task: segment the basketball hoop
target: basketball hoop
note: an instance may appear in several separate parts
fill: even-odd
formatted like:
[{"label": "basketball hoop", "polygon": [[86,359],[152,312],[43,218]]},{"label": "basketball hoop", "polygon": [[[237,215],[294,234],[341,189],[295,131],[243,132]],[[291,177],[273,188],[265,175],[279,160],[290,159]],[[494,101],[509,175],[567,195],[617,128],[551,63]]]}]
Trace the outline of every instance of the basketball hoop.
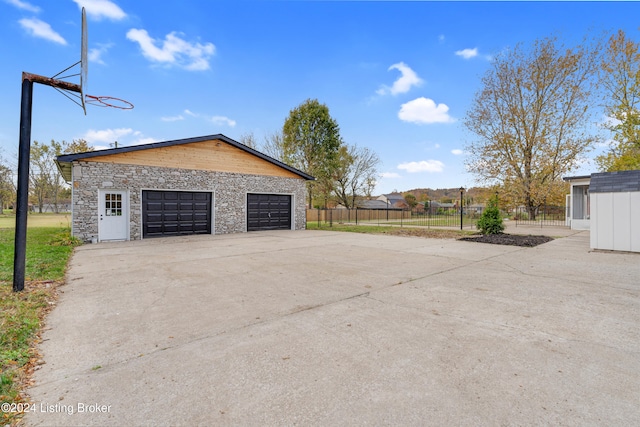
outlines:
[{"label": "basketball hoop", "polygon": [[87,33],[86,12],[84,7],[82,7],[81,34],[81,44],[80,75],[80,90],[81,88],[80,97],[81,106],[86,116],[85,91],[87,86],[88,66],[88,37]]},{"label": "basketball hoop", "polygon": [[[83,6],[81,16],[81,39],[80,60],[50,78],[46,78],[35,75],[30,76],[31,80],[51,86],[73,102],[81,107],[86,115],[86,104],[102,107],[108,107],[126,110],[134,108],[133,104],[125,100],[109,96],[96,96],[86,94],[88,67],[88,44],[86,12]],[[63,79],[79,76],[79,84],[66,83]],[[60,76],[79,65],[81,70],[77,73]]]},{"label": "basketball hoop", "polygon": [[107,96],[101,96],[85,95],[85,104],[98,106],[99,107],[108,107],[127,110],[135,108],[131,102],[121,99],[113,97]]}]

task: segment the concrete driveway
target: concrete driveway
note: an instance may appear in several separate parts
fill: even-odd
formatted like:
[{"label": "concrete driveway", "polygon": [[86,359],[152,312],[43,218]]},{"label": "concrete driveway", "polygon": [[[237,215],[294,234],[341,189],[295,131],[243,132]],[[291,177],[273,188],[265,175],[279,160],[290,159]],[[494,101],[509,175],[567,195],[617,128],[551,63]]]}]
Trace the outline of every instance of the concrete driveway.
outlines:
[{"label": "concrete driveway", "polygon": [[82,246],[76,250],[58,306],[49,316],[41,347],[46,363],[35,374],[36,385],[30,391],[35,406],[25,419],[27,425],[481,425],[640,425],[640,255],[589,252],[588,231],[565,237],[535,248],[508,247],[456,241],[315,231],[284,232],[162,239]]}]

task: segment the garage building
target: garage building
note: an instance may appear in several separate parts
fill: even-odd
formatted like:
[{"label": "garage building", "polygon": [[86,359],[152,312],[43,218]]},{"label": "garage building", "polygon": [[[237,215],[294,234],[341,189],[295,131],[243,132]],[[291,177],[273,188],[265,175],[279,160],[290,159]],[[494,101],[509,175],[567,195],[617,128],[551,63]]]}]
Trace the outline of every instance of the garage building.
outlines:
[{"label": "garage building", "polygon": [[199,234],[219,234],[251,231],[284,229],[291,230],[304,229],[306,224],[306,181],[315,178],[221,134],[58,156],[57,164],[65,180],[72,185],[72,235],[86,241],[134,240],[154,237]]}]

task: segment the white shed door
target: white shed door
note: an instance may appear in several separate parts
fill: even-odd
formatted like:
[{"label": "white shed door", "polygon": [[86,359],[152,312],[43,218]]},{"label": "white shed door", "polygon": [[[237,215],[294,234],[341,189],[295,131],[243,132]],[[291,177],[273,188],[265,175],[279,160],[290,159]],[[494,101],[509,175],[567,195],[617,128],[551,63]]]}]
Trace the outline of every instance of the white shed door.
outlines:
[{"label": "white shed door", "polygon": [[127,192],[119,190],[99,190],[98,232],[100,241],[119,240],[127,240],[128,214],[128,207]]}]

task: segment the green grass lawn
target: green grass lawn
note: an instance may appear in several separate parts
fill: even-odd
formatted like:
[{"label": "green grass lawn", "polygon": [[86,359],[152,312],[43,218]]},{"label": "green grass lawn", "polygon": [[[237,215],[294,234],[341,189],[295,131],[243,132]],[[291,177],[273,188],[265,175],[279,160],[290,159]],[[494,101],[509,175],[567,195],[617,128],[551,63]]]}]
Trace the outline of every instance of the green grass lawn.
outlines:
[{"label": "green grass lawn", "polygon": [[336,231],[360,233],[371,234],[381,234],[405,236],[411,236],[429,238],[457,238],[477,234],[477,232],[472,230],[442,229],[434,228],[431,229],[412,227],[397,227],[389,226],[341,224],[336,222],[331,226],[327,223],[321,222],[319,226],[317,221],[309,221],[306,225],[307,230],[317,230]]},{"label": "green grass lawn", "polygon": [[[62,214],[46,213],[45,214],[29,213],[27,221],[27,228],[42,227],[50,227],[69,228],[71,223],[71,213]],[[0,229],[7,228],[15,228],[15,215],[11,213],[8,215],[6,209],[4,214],[0,215]]]},{"label": "green grass lawn", "polygon": [[[25,380],[38,358],[34,345],[39,333],[42,319],[51,306],[50,304],[55,298],[55,285],[63,280],[67,263],[78,241],[70,237],[69,225],[60,225],[64,217],[60,215],[45,215],[31,214],[28,221],[26,261],[25,273],[26,277],[25,290],[17,293],[13,292],[12,287],[14,244],[14,228],[0,228],[0,403],[21,403],[24,398],[21,394]],[[20,417],[14,413],[0,412],[0,425],[17,423]],[[37,226],[44,223],[49,226]],[[0,222],[7,219],[0,217]]]}]

